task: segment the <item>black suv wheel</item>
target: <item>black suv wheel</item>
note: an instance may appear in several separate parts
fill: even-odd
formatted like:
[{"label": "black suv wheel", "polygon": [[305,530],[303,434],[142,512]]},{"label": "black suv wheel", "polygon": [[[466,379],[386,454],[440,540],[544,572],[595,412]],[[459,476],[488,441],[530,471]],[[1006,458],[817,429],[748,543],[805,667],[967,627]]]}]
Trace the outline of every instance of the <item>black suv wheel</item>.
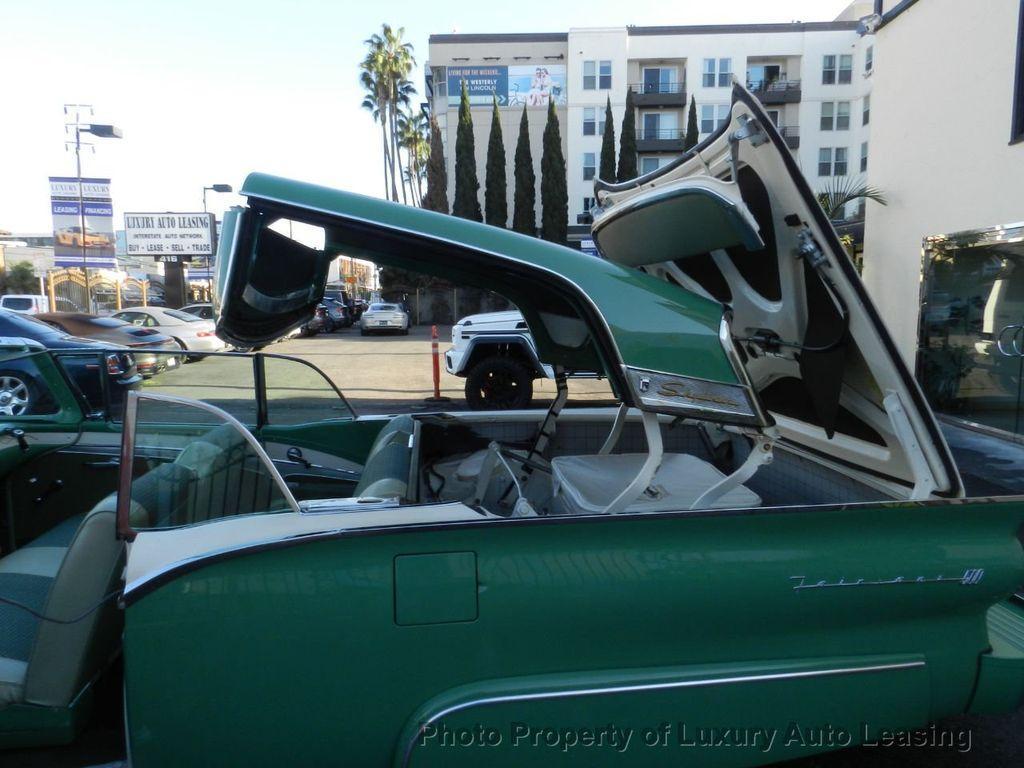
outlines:
[{"label": "black suv wheel", "polygon": [[478,362],[469,372],[466,379],[465,396],[469,407],[474,410],[506,410],[528,408],[532,398],[534,371],[518,361],[508,357],[489,357]]}]

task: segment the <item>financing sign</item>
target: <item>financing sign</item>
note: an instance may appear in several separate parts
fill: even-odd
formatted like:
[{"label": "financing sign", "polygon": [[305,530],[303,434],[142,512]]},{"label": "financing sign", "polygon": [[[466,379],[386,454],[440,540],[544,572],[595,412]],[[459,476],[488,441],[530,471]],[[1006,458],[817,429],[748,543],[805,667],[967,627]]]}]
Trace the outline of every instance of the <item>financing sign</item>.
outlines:
[{"label": "financing sign", "polygon": [[54,235],[54,264],[58,267],[114,268],[116,264],[110,179],[100,178],[49,177]]},{"label": "financing sign", "polygon": [[126,252],[128,256],[150,256],[159,261],[170,262],[184,262],[196,257],[211,257],[214,252],[214,215],[210,213],[126,213],[124,217]]},{"label": "financing sign", "polygon": [[462,85],[465,81],[470,104],[474,106],[490,106],[493,98],[497,98],[499,106],[511,106],[546,107],[552,100],[557,105],[567,104],[566,79],[566,65],[535,64],[534,65],[496,66],[451,66],[447,68],[448,107],[457,107],[460,101]]}]

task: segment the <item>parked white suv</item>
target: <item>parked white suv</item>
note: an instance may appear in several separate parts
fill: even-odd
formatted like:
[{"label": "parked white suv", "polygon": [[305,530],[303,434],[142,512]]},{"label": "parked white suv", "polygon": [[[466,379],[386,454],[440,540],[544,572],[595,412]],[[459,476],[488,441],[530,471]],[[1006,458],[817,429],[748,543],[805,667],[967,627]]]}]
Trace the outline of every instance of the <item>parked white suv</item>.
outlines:
[{"label": "parked white suv", "polygon": [[530,331],[521,313],[517,311],[504,311],[467,316],[459,320],[452,328],[452,348],[445,353],[445,365],[448,373],[466,378],[465,397],[470,408],[476,410],[515,409],[528,407],[532,398],[534,379],[553,376],[551,369],[540,362]]}]

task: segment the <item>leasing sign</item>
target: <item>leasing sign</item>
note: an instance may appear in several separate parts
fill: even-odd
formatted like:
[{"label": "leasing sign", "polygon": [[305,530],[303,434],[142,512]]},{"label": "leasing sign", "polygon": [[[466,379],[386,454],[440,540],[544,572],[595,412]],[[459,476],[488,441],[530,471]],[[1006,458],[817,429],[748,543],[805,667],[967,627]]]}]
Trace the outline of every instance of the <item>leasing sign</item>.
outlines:
[{"label": "leasing sign", "polygon": [[124,214],[126,254],[130,256],[151,256],[160,261],[175,262],[186,261],[194,257],[212,256],[214,251],[214,215],[210,213],[169,213],[128,213]]}]

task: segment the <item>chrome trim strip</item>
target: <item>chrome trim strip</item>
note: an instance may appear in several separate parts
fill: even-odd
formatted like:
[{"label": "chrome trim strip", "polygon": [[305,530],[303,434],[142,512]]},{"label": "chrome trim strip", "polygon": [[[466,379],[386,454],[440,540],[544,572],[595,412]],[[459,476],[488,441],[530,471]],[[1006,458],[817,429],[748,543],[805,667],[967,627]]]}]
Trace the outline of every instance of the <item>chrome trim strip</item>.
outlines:
[{"label": "chrome trim strip", "polygon": [[575,697],[703,687],[731,684],[845,675],[926,667],[925,660],[854,667],[841,667],[818,670],[772,673],[715,678],[705,678],[654,683],[638,684],[517,694],[512,694],[482,698],[452,705],[438,712],[422,723],[414,737],[407,743],[402,765],[408,766],[416,742],[422,735],[426,727],[451,714],[476,707],[514,702],[558,699]]}]

